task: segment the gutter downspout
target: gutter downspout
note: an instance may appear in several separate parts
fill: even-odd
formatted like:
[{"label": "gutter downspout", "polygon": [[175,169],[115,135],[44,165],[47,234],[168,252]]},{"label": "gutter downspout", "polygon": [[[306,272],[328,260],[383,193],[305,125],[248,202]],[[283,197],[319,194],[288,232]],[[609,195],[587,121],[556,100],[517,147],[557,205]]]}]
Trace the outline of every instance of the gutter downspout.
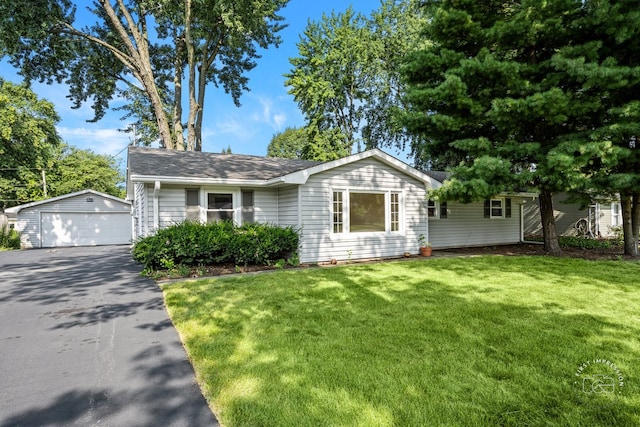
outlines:
[{"label": "gutter downspout", "polygon": [[153,222],[154,232],[159,229],[159,193],[161,188],[161,184],[160,181],[155,181],[154,185],[154,189],[153,196],[154,203]]}]

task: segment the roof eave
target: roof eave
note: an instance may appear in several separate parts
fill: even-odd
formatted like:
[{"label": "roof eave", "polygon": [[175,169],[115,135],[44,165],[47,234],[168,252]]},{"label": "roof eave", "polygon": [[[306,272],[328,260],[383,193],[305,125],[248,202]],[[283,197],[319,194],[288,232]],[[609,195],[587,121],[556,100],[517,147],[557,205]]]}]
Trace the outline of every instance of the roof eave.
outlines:
[{"label": "roof eave", "polygon": [[138,182],[141,183],[155,183],[157,180],[163,184],[182,185],[216,185],[239,186],[266,186],[271,180],[268,181],[262,180],[233,179],[221,178],[184,177],[163,176],[144,175],[130,175],[130,183]]}]

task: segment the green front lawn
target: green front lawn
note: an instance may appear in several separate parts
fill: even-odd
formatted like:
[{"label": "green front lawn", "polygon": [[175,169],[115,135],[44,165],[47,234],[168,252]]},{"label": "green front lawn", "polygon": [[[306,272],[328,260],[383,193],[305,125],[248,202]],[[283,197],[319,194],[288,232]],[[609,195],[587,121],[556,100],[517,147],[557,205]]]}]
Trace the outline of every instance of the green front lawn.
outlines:
[{"label": "green front lawn", "polygon": [[[169,312],[184,341],[206,398],[224,426],[471,426],[502,425],[523,426],[557,426],[640,425],[640,264],[627,262],[592,262],[565,258],[488,256],[472,258],[447,258],[277,272],[163,285]],[[605,387],[598,388],[598,379],[604,380]],[[614,385],[607,383],[616,376]]]}]

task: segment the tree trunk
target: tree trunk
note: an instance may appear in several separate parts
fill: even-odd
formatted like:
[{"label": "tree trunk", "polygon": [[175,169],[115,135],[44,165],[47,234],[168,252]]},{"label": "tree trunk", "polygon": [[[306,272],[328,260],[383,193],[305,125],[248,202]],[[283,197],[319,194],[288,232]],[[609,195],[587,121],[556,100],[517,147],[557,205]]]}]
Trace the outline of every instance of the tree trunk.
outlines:
[{"label": "tree trunk", "polygon": [[544,250],[553,254],[560,253],[561,249],[558,240],[556,229],[552,198],[552,192],[547,189],[541,189],[539,197],[539,205],[544,241]]},{"label": "tree trunk", "polygon": [[632,214],[632,232],[636,243],[639,243],[640,233],[640,193],[634,191],[633,195]]},{"label": "tree trunk", "polygon": [[195,151],[195,123],[197,112],[199,107],[196,100],[195,87],[196,75],[195,52],[195,48],[193,44],[193,40],[191,34],[191,11],[192,5],[191,0],[185,0],[185,38],[187,53],[187,60],[189,72],[188,83],[189,111],[187,123],[187,151]]},{"label": "tree trunk", "polygon": [[640,223],[640,201],[637,193],[625,193],[621,195],[622,221],[622,225],[624,241],[624,254],[629,256],[638,257],[638,227]]},{"label": "tree trunk", "polygon": [[176,45],[176,57],[174,63],[174,98],[173,121],[173,126],[175,137],[176,145],[183,147],[185,146],[182,122],[182,90],[183,68],[184,37],[176,34],[174,37]]}]

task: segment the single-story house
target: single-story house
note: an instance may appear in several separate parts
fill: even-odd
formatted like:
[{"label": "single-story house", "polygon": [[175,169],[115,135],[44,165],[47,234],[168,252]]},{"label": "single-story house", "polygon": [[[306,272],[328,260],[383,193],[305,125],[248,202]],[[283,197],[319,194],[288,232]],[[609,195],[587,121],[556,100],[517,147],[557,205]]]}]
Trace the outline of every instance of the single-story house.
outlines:
[{"label": "single-story house", "polygon": [[86,190],[44,200],[8,208],[6,212],[17,216],[15,228],[21,235],[21,247],[26,248],[46,248],[55,247],[130,244],[132,239],[132,227],[131,204],[125,200],[106,194],[91,190]]},{"label": "single-story house", "polygon": [[426,199],[428,192],[441,186],[446,177],[444,173],[420,171],[377,149],[367,151],[324,163],[243,155],[177,151],[130,146],[128,156],[127,185],[127,200],[131,201],[134,218],[133,235],[135,239],[153,234],[155,230],[186,220],[195,220],[203,222],[229,219],[238,224],[255,221],[293,227],[301,231],[300,258],[301,262],[323,262],[331,260],[378,258],[402,256],[406,252],[417,253],[421,234],[436,248],[445,248],[519,243],[523,236],[522,205],[532,198],[531,194],[502,194],[484,202],[465,204],[455,202],[441,203]]},{"label": "single-story house", "polygon": [[[594,201],[587,206],[571,200],[569,195],[565,193],[557,193],[552,199],[557,234],[561,236],[574,236],[583,234],[583,225],[576,227],[579,220],[586,225],[587,231],[596,237],[614,237],[622,224],[621,206],[619,200],[604,202]],[[542,229],[538,197],[531,203],[527,203],[524,210],[525,236],[542,236]]]}]

